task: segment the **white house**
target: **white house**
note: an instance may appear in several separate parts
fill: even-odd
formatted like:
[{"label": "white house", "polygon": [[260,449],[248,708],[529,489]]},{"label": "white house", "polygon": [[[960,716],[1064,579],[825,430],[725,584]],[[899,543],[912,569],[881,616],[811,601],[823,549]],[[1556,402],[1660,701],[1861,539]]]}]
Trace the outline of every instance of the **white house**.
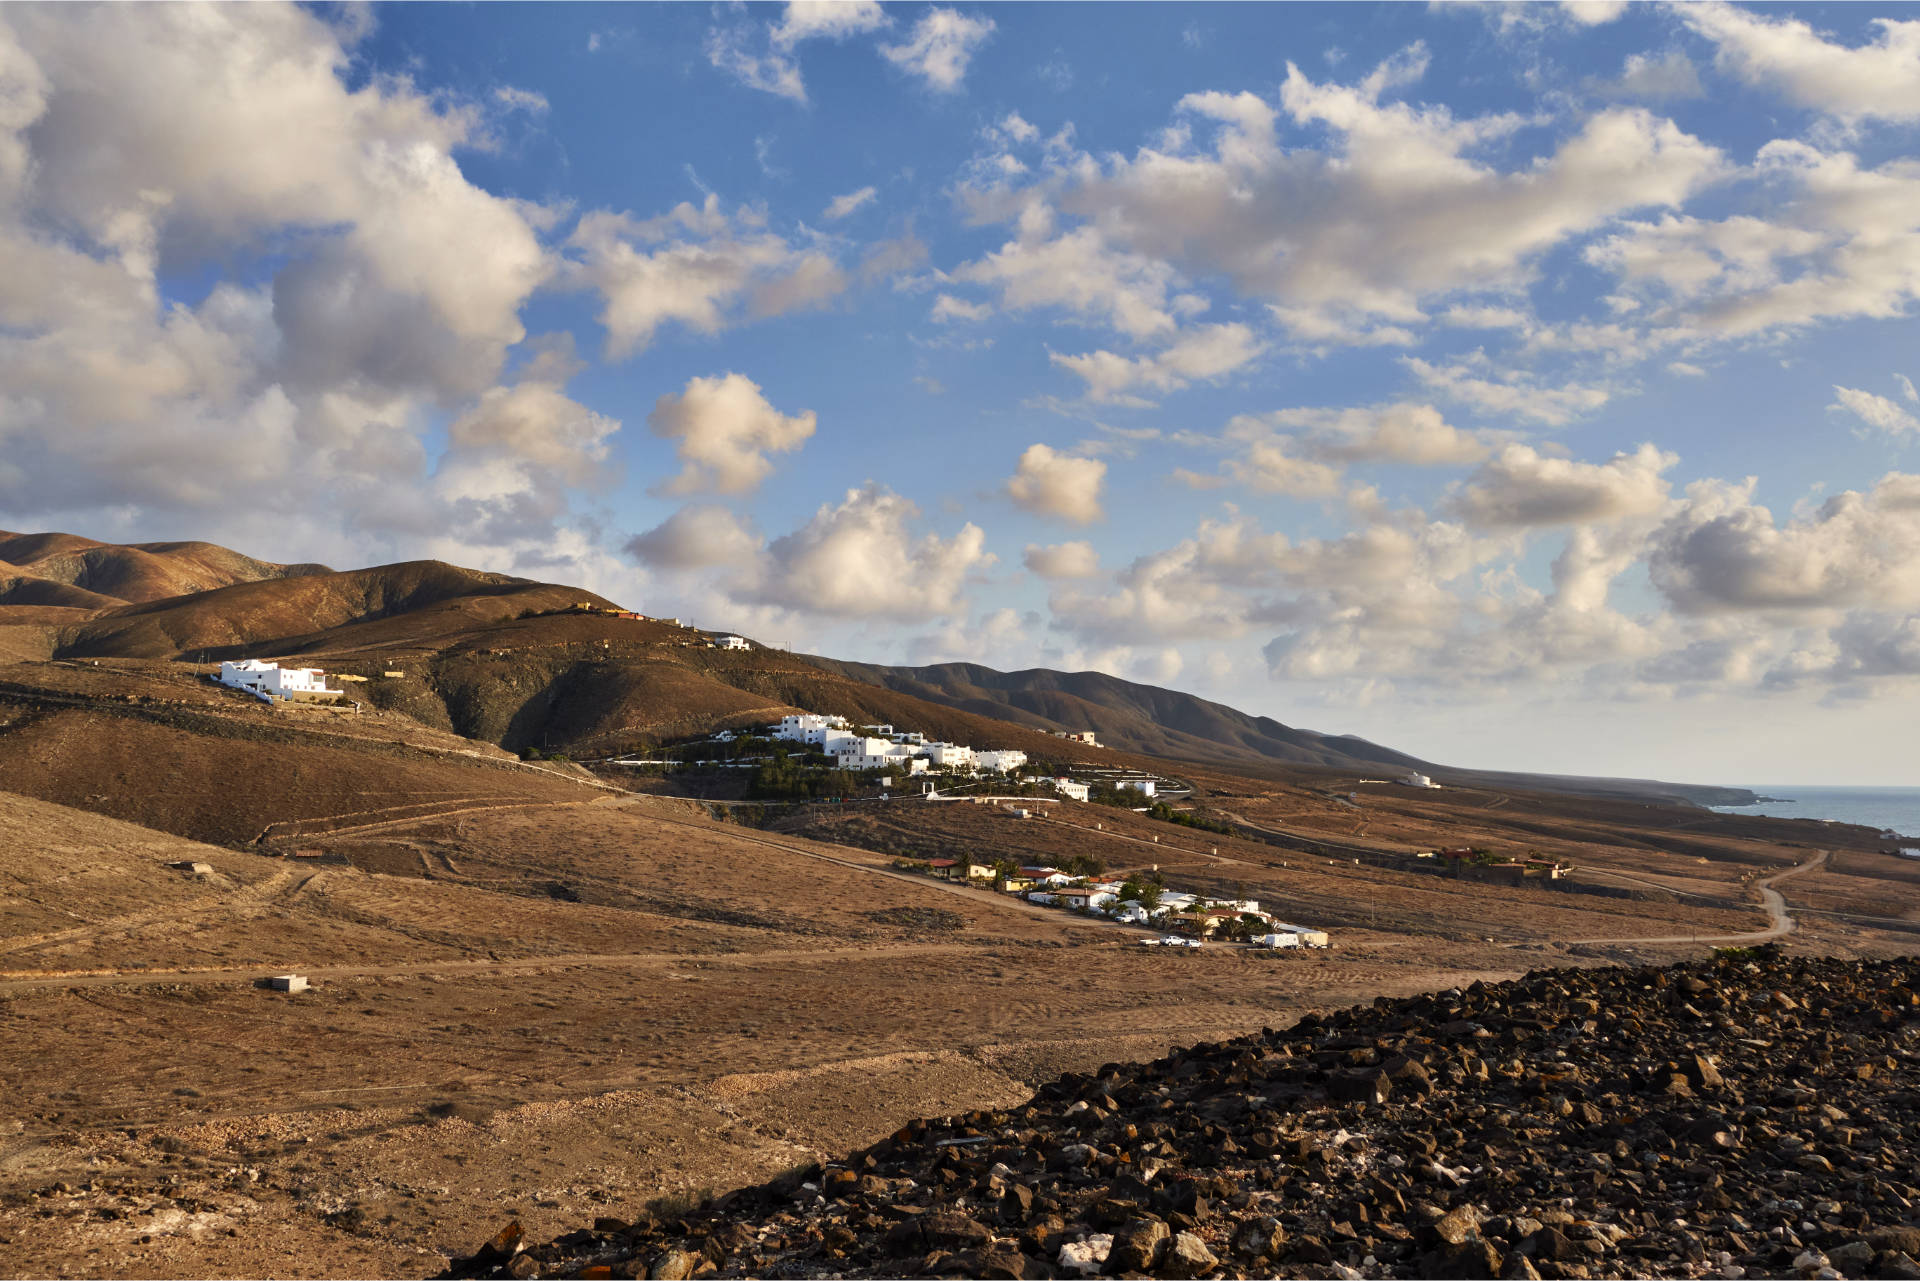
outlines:
[{"label": "white house", "polygon": [[1268,946],[1296,946],[1321,949],[1330,947],[1330,940],[1327,932],[1287,923],[1275,922],[1272,927],[1274,935],[1285,937],[1291,936],[1297,941],[1293,944],[1268,944]]},{"label": "white house", "polygon": [[240,662],[222,662],[218,682],[234,688],[243,689],[265,698],[286,701],[313,701],[339,698],[342,691],[327,689],[322,669],[300,668],[281,668],[278,664],[256,660],[244,660]]},{"label": "white house", "polygon": [[911,749],[888,739],[857,735],[835,736],[826,748],[837,767],[854,771],[891,768],[905,764],[911,773],[920,772],[926,768],[924,762],[920,762],[920,770],[913,770],[911,763]]},{"label": "white house", "polygon": [[1403,785],[1419,788],[1436,788],[1430,777],[1418,772],[1410,772],[1399,780]]},{"label": "white house", "polygon": [[1138,790],[1145,798],[1154,798],[1156,791],[1156,781],[1148,778],[1124,778],[1116,781],[1116,788]]},{"label": "white house", "polygon": [[1096,735],[1094,731],[1053,731],[1054,736],[1076,741],[1089,746],[1100,746],[1096,740]]},{"label": "white house", "polygon": [[748,650],[752,648],[751,644],[746,638],[732,634],[720,634],[713,639],[715,646],[722,649],[737,650]]},{"label": "white house", "polygon": [[847,723],[843,717],[808,714],[785,716],[773,730],[773,737],[819,746],[830,732],[843,729]]},{"label": "white house", "polygon": [[1015,750],[985,750],[972,753],[976,769],[992,772],[1010,773],[1022,767],[1027,762],[1027,756],[1024,752]]},{"label": "white house", "polygon": [[1113,916],[1117,922],[1127,924],[1147,924],[1151,918],[1144,906],[1136,900],[1128,900],[1116,904],[1113,909]]},{"label": "white house", "polygon": [[1053,789],[1066,798],[1081,802],[1088,802],[1090,794],[1090,786],[1065,777],[1058,777],[1048,780]]},{"label": "white house", "polygon": [[930,761],[936,766],[944,768],[969,768],[973,766],[975,753],[972,748],[944,742],[925,744],[925,750]]}]

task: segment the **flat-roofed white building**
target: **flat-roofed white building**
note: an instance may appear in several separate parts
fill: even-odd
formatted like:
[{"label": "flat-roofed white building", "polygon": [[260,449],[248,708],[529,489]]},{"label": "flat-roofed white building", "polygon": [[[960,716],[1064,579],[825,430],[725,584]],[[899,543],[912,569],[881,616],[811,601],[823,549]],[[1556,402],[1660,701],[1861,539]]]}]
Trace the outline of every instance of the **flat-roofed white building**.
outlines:
[{"label": "flat-roofed white building", "polygon": [[977,769],[991,772],[1010,773],[1025,765],[1028,759],[1025,752],[1014,750],[984,750],[974,752],[974,764]]},{"label": "flat-roofed white building", "polygon": [[1066,798],[1081,802],[1088,802],[1090,794],[1090,786],[1064,777],[1057,777],[1048,781],[1054,790]]},{"label": "flat-roofed white building", "polygon": [[846,721],[843,717],[809,714],[804,714],[786,716],[773,728],[773,737],[817,746],[822,744],[829,733],[846,728]]},{"label": "flat-roofed white building", "polygon": [[857,771],[906,766],[910,772],[916,772],[909,763],[912,759],[912,750],[905,745],[895,743],[889,739],[860,735],[836,736],[827,749],[837,767]]},{"label": "flat-roofed white building", "polygon": [[748,650],[752,648],[751,643],[744,637],[732,634],[722,634],[715,637],[713,642],[716,647],[731,650]]},{"label": "flat-roofed white building", "polygon": [[341,691],[327,688],[322,670],[310,668],[282,668],[278,664],[259,660],[243,660],[239,662],[222,662],[218,679],[220,683],[268,698],[286,701],[320,701],[340,698]]},{"label": "flat-roofed white building", "polygon": [[925,749],[928,759],[936,766],[946,768],[971,768],[974,763],[975,752],[971,747],[942,742],[925,744]]}]

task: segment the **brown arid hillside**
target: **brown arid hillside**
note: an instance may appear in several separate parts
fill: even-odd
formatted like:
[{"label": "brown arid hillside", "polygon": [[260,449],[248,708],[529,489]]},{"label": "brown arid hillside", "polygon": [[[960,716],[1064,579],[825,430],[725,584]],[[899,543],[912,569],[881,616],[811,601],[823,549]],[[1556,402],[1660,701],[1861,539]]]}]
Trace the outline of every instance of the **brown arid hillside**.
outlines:
[{"label": "brown arid hillside", "polygon": [[102,665],[69,661],[0,666],[0,773],[7,790],[207,842],[247,849],[265,834],[296,834],[343,815],[419,815],[478,804],[577,799],[592,788],[583,775],[556,766],[532,767],[492,747],[431,730],[408,718],[313,707],[272,708],[173,665],[120,661]]},{"label": "brown arid hillside", "polygon": [[[239,583],[328,572],[325,566],[310,564],[283,565],[259,560],[214,544],[195,541],[115,545],[61,533],[24,534],[0,531],[0,604],[85,604],[91,607],[107,607],[160,600]],[[35,598],[31,580],[68,587],[84,594],[60,600]]]},{"label": "brown arid hillside", "polygon": [[[410,633],[438,636],[516,616],[528,610],[560,608],[577,601],[608,604],[590,593],[422,560],[342,573],[327,572],[288,579],[250,582],[118,609],[92,619],[61,640],[60,657],[229,657],[262,644],[277,651],[298,649],[317,633],[337,632],[367,622],[408,615]],[[338,643],[352,645],[357,638],[350,633]]]},{"label": "brown arid hillside", "polygon": [[[875,1142],[915,1118],[1019,1107],[1047,1080],[1290,1024],[1305,1013],[1561,968],[1703,957],[1711,945],[1784,937],[1792,949],[1863,958],[1911,953],[1920,937],[1920,867],[1882,854],[1866,830],[1721,816],[1691,806],[1486,786],[1424,791],[1362,781],[1377,769],[1264,762],[1198,765],[1079,744],[839,673],[785,652],[715,650],[687,626],[579,609],[602,602],[574,590],[428,565],[240,584],[82,620],[99,646],[154,651],[0,661],[0,1110],[0,1247],[11,1273],[85,1276],[432,1275],[516,1216],[534,1241],[602,1220],[670,1219],[714,1190],[765,1180]],[[1225,834],[1100,805],[882,800],[877,787],[817,805],[688,799],[679,780],[517,757],[522,746],[596,756],[763,722],[792,709],[825,711],[1063,761],[1147,769],[1192,788],[1181,807]],[[1214,898],[1248,898],[1334,936],[1329,951],[1141,947],[1146,931],[932,878],[911,864],[941,855],[1022,861],[1080,856]],[[179,640],[244,635],[219,652],[279,657],[353,677],[340,708],[272,705],[214,685]],[[1456,843],[1574,863],[1571,888],[1432,876],[1399,856]],[[11,627],[68,631],[74,609],[12,605]],[[288,972],[312,982],[297,995],[260,986]]]}]

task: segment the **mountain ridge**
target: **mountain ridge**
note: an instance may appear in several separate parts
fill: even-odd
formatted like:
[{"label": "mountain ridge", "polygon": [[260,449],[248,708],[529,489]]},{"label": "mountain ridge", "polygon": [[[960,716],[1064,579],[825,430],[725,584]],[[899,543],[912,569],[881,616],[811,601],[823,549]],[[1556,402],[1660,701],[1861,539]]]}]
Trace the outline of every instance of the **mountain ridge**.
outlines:
[{"label": "mountain ridge", "polygon": [[965,662],[913,667],[894,667],[809,656],[829,670],[985,715],[1000,715],[1048,732],[1093,729],[1104,746],[1164,758],[1238,767],[1277,763],[1345,769],[1385,766],[1423,773],[1441,782],[1463,785],[1575,791],[1583,794],[1652,797],[1703,805],[1749,803],[1754,794],[1743,788],[1576,775],[1535,774],[1467,768],[1430,762],[1354,735],[1334,735],[1288,726],[1270,717],[1249,714],[1199,696],[1089,671],[1065,673],[1042,667],[1006,672]]},{"label": "mountain ridge", "polygon": [[[1186,693],[1096,673],[1033,668],[1008,673],[970,662],[899,668],[761,648],[746,654],[706,650],[699,632],[658,620],[618,617],[613,602],[579,588],[423,560],[339,572],[317,564],[279,565],[198,540],[115,545],[59,533],[0,533],[0,660],[71,659],[212,660],[237,657],[292,657],[371,677],[398,663],[423,665],[410,691],[382,687],[376,695],[427,724],[519,750],[534,745],[595,752],[733,727],[786,706],[903,723],[979,745],[1017,746],[1067,762],[1086,754],[1052,734],[1093,729],[1118,764],[1145,768],[1125,756],[1262,771],[1420,772],[1450,784],[1715,804],[1744,803],[1752,794],[1738,788],[1478,770],[1437,764],[1358,737],[1300,729]],[[210,583],[190,591],[168,592],[171,585]]]}]

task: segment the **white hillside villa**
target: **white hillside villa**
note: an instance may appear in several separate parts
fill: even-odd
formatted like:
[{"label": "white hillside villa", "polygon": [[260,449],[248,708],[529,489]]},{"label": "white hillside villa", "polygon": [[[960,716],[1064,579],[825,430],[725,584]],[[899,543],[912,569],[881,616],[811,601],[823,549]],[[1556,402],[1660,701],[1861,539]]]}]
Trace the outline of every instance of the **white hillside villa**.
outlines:
[{"label": "white hillside villa", "polygon": [[1048,781],[1055,791],[1067,798],[1080,802],[1088,802],[1090,795],[1090,788],[1088,784],[1075,781],[1070,778],[1062,776],[1053,778]]},{"label": "white hillside villa", "polygon": [[928,766],[925,759],[914,756],[911,748],[887,738],[878,738],[861,735],[834,735],[825,748],[837,767],[855,772],[904,766],[910,774],[924,772]]},{"label": "white hillside villa", "polygon": [[733,634],[721,634],[714,638],[714,645],[719,648],[733,650],[748,650],[752,648],[751,643],[744,637]]},{"label": "white hillside villa", "polygon": [[926,744],[927,755],[934,765],[946,768],[971,768],[974,763],[974,751],[971,747],[942,742]]},{"label": "white hillside villa", "polygon": [[843,717],[807,714],[785,716],[772,730],[773,737],[815,746],[822,746],[829,732],[846,729],[847,723]]},{"label": "white hillside villa", "polygon": [[244,660],[240,662],[223,662],[217,679],[220,683],[250,692],[268,700],[295,701],[313,701],[339,699],[342,691],[326,688],[323,670],[308,668],[281,668],[278,664],[256,660]]},{"label": "white hillside villa", "polygon": [[892,725],[861,725],[857,733],[845,717],[805,713],[786,716],[768,729],[772,737],[814,747],[831,758],[836,767],[857,771],[903,768],[910,775],[924,773],[929,767],[1006,774],[1013,774],[1027,764],[1027,754],[1017,750],[976,751],[969,746],[926,740],[922,732],[896,730]]}]

